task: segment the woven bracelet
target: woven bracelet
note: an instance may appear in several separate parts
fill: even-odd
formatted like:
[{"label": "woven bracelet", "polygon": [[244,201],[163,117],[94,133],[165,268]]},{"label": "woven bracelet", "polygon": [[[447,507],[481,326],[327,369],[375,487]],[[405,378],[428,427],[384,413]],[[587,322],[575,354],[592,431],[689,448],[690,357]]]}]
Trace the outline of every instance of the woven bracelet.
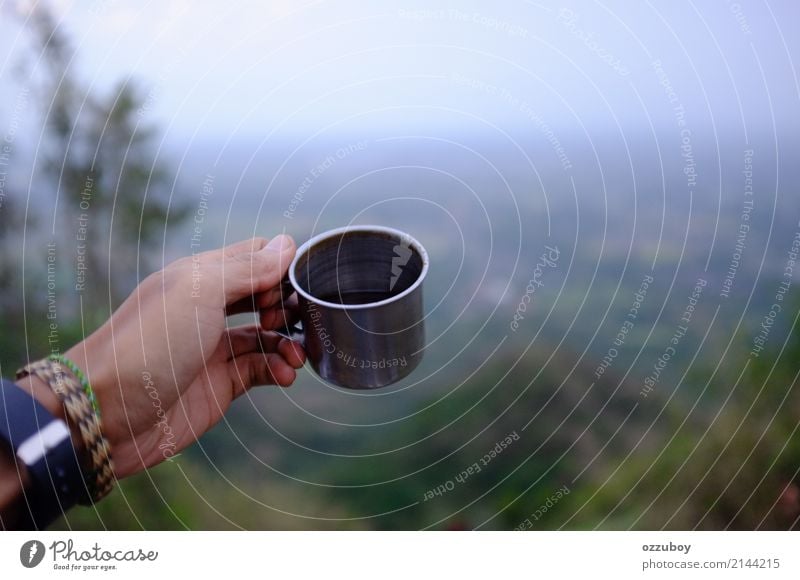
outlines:
[{"label": "woven bracelet", "polygon": [[79,430],[86,452],[87,464],[84,469],[84,478],[90,497],[89,501],[78,503],[91,504],[101,499],[110,492],[114,484],[113,464],[109,445],[101,430],[100,412],[95,395],[83,372],[70,360],[60,355],[51,356],[32,363],[17,371],[17,379],[30,375],[36,376],[49,385],[63,403],[68,417]]}]

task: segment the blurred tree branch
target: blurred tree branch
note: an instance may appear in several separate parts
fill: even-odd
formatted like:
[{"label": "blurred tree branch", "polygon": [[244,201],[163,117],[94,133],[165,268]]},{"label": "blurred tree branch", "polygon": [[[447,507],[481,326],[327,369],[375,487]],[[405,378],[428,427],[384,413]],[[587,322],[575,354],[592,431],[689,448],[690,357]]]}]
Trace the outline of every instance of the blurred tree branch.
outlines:
[{"label": "blurred tree branch", "polygon": [[175,184],[166,162],[157,153],[155,128],[144,120],[147,109],[146,97],[135,83],[128,80],[119,83],[105,96],[82,85],[75,68],[75,52],[62,29],[47,8],[40,2],[29,20],[29,31],[40,57],[38,99],[44,115],[45,159],[41,170],[45,183],[53,187],[63,247],[70,249],[70,263],[85,263],[85,284],[75,283],[84,303],[92,305],[91,326],[99,324],[127,295],[143,275],[160,266],[153,258],[168,229],[188,216],[188,205],[172,201]]}]

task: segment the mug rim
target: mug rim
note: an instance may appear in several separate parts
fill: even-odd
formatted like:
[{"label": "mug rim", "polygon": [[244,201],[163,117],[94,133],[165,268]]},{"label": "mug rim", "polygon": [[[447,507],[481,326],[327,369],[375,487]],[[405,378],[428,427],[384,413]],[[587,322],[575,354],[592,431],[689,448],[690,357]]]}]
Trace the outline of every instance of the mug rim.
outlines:
[{"label": "mug rim", "polygon": [[[293,289],[307,300],[321,306],[328,308],[342,310],[359,310],[372,308],[389,304],[400,300],[413,292],[422,284],[429,268],[429,258],[427,252],[420,242],[408,233],[387,226],[369,225],[357,225],[355,226],[345,226],[328,230],[314,236],[301,245],[297,250],[295,256],[290,265],[288,274]],[[364,232],[388,234],[397,237],[408,242],[422,258],[422,269],[416,280],[406,289],[398,294],[379,301],[360,304],[344,304],[331,302],[320,299],[307,292],[298,284],[295,272],[297,264],[304,255],[308,253],[309,249],[323,241],[348,233]]]}]

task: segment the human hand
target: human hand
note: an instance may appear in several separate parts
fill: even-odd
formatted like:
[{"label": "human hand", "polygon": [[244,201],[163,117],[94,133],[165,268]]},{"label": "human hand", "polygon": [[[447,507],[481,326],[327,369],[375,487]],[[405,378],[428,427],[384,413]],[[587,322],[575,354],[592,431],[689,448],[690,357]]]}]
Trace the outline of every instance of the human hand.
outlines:
[{"label": "human hand", "polygon": [[[251,387],[264,384],[291,385],[306,357],[302,347],[268,330],[278,328],[291,316],[282,303],[279,285],[297,249],[289,236],[278,236],[269,241],[262,238],[246,240],[218,250],[180,259],[146,278],[101,328],[64,354],[84,370],[99,401],[104,433],[111,446],[118,479],[163,461],[188,446],[219,421],[232,402]],[[258,310],[261,324],[227,329],[226,315]]]}]

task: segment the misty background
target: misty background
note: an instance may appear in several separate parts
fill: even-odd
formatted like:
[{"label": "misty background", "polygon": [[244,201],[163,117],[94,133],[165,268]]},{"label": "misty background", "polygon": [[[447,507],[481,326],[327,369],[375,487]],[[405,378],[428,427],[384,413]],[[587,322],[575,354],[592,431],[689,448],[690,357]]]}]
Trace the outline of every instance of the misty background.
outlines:
[{"label": "misty background", "polygon": [[[371,393],[333,388],[305,369],[291,389],[259,388],[236,402],[225,420],[175,460],[121,483],[116,494],[93,509],[74,510],[60,525],[66,528],[453,529],[796,528],[800,514],[797,300],[794,288],[800,221],[798,150],[800,91],[795,64],[800,41],[791,31],[800,11],[793,2],[506,2],[229,2],[61,1],[0,3],[0,289],[3,375],[61,345],[65,349],[100,324],[145,275],[176,258],[249,237],[290,233],[299,243],[330,227],[374,223],[407,230],[428,249],[432,266],[425,286],[427,349],[421,368],[401,383]],[[48,295],[48,243],[57,246],[56,293]],[[81,227],[87,229],[88,258],[78,260]],[[49,332],[47,313],[57,309],[57,336]]]}]

